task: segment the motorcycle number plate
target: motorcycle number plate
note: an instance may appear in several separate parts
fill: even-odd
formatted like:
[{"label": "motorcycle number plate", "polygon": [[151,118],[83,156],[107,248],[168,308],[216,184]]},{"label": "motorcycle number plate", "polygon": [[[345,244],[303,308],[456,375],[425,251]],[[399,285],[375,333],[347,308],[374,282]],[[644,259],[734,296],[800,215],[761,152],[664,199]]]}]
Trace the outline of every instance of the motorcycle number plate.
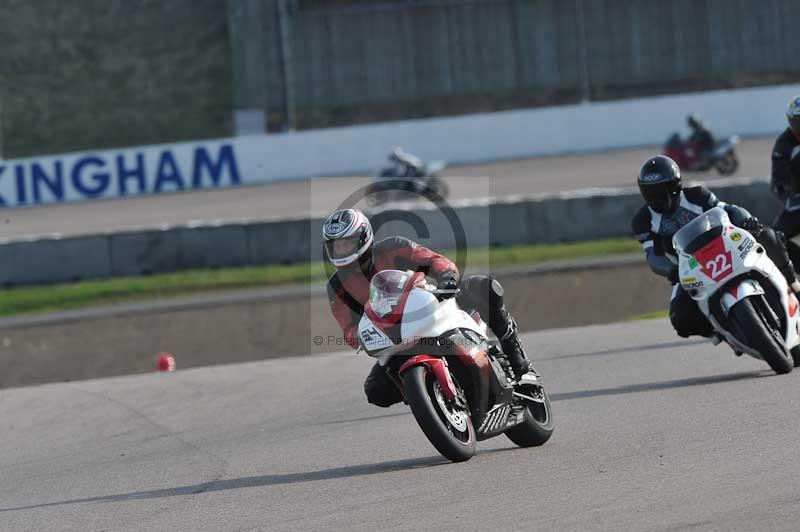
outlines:
[{"label": "motorcycle number plate", "polygon": [[718,237],[695,253],[694,257],[700,265],[702,273],[714,281],[719,282],[733,273],[733,269],[732,256],[730,251],[726,249],[723,237]]}]

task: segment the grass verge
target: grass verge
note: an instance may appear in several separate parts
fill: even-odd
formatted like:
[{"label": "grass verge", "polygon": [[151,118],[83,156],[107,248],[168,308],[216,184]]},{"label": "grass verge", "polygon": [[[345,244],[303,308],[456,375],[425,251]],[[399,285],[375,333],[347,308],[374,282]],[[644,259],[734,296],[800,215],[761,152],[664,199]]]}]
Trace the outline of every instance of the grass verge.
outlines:
[{"label": "grass verge", "polygon": [[[141,277],[128,277],[76,282],[56,285],[8,288],[0,291],[0,317],[28,313],[67,310],[105,304],[171,297],[209,291],[272,286],[295,283],[305,283],[325,280],[325,271],[322,263],[302,263],[290,265],[277,265],[209,270],[195,270]],[[639,249],[638,243],[628,238],[611,239],[572,243],[519,246],[504,248],[489,248],[469,250],[467,260],[469,268],[531,264],[549,261],[616,255],[634,252]]]},{"label": "grass verge", "polygon": [[669,310],[667,309],[662,310],[644,313],[631,316],[625,319],[626,322],[630,322],[643,320],[647,320],[667,318],[669,315]]}]

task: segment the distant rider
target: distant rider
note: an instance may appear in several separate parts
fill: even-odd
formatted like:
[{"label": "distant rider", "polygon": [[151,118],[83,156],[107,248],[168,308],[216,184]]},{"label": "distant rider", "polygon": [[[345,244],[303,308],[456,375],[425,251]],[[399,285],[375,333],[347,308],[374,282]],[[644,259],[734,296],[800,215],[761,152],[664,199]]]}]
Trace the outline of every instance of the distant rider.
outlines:
[{"label": "distant rider", "polygon": [[671,323],[680,337],[695,335],[710,337],[713,333],[712,326],[679,282],[677,255],[672,245],[672,237],[680,229],[702,213],[716,206],[724,207],[733,224],[750,232],[763,247],[796,293],[800,293],[800,283],[796,280],[795,270],[785,248],[783,234],[764,225],[743,208],[721,202],[709,189],[703,186],[683,188],[679,168],[672,159],[662,155],[649,158],[641,168],[638,178],[638,185],[645,202],[632,220],[633,233],[646,252],[648,264],[653,272],[668,279],[673,286],[669,314]]},{"label": "distant rider", "polygon": [[394,164],[395,172],[395,177],[404,177],[408,178],[423,177],[425,173],[424,163],[417,157],[404,151],[401,147],[395,147],[389,157],[389,160]]},{"label": "distant rider", "polygon": [[[800,233],[800,94],[789,102],[786,113],[788,126],[777,139],[773,148],[772,157],[771,188],[773,192],[784,204],[784,208],[775,221],[773,225],[775,229],[783,232],[788,240]],[[800,247],[790,241],[786,244],[793,262],[800,260]]]},{"label": "distant rider", "polygon": [[[369,297],[369,282],[377,272],[388,269],[410,270],[422,272],[436,281],[438,289],[451,290],[462,287],[457,299],[460,308],[478,311],[499,340],[501,348],[517,378],[534,370],[525,354],[517,332],[516,322],[508,312],[503,302],[503,289],[498,281],[488,276],[476,275],[465,278],[459,284],[459,272],[455,264],[445,257],[404,237],[397,236],[388,238],[373,244],[373,233],[369,220],[361,211],[354,209],[344,209],[333,212],[323,224],[323,239],[328,259],[337,269],[328,282],[327,289],[332,313],[343,330],[345,342],[353,348],[357,348],[357,327]],[[387,407],[403,399],[383,367],[376,363],[367,377],[364,386],[368,401],[378,406]]]},{"label": "distant rider", "polygon": [[690,170],[704,170],[710,166],[709,161],[715,145],[715,139],[710,129],[700,118],[695,112],[687,116],[687,124],[691,130],[691,133],[688,140],[688,145],[695,151],[695,161]]}]

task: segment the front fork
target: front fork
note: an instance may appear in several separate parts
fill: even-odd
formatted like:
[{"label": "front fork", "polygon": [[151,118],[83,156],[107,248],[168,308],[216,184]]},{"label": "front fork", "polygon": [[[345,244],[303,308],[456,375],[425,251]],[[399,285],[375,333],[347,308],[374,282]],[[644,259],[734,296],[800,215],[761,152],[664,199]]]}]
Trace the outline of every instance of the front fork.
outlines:
[{"label": "front fork", "polygon": [[411,357],[402,365],[398,371],[398,375],[402,380],[402,375],[409,369],[414,366],[423,365],[432,371],[445,397],[449,401],[456,400],[457,392],[454,382],[452,380],[448,366],[445,358],[441,357],[434,357],[430,355],[421,354]]}]

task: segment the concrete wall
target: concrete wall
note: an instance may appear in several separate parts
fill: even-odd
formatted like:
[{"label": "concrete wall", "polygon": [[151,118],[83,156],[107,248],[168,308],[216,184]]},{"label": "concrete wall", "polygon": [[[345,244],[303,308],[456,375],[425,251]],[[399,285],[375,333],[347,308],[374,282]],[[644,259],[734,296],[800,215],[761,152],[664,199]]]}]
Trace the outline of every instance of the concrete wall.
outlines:
[{"label": "concrete wall", "polygon": [[64,151],[144,144],[230,135],[232,131],[232,80],[227,12],[227,3],[219,0],[3,0],[0,10],[0,34],[4,38],[0,66],[0,99],[2,103],[2,157],[8,158]]},{"label": "concrete wall", "polygon": [[[322,216],[292,220],[268,220],[234,224],[181,226],[149,231],[133,231],[64,239],[49,237],[37,239],[0,241],[0,285],[49,283],[126,275],[138,275],[189,269],[318,261],[323,259],[320,229],[323,220]],[[454,203],[451,211],[431,205],[387,210],[371,215],[377,238],[402,234],[436,250],[463,250],[468,255],[469,249],[513,245],[587,240],[630,235],[630,219],[642,203],[637,189],[588,189],[576,192],[539,195],[521,199],[469,200]],[[744,206],[767,222],[780,210],[765,180],[725,180],[711,185],[722,200]]]},{"label": "concrete wall", "polygon": [[366,171],[374,172],[384,164],[388,148],[399,144],[426,160],[445,159],[454,162],[473,162],[559,153],[596,151],[663,143],[671,130],[683,128],[686,111],[700,111],[720,136],[735,133],[750,135],[776,134],[785,127],[784,107],[792,96],[800,93],[800,84],[772,87],[680,95],[465,116],[359,126],[274,135],[257,135],[194,143],[175,144],[17,160],[0,161],[0,204],[11,206],[79,201],[97,198],[163,194],[185,189],[221,187],[318,176],[345,175]]}]

